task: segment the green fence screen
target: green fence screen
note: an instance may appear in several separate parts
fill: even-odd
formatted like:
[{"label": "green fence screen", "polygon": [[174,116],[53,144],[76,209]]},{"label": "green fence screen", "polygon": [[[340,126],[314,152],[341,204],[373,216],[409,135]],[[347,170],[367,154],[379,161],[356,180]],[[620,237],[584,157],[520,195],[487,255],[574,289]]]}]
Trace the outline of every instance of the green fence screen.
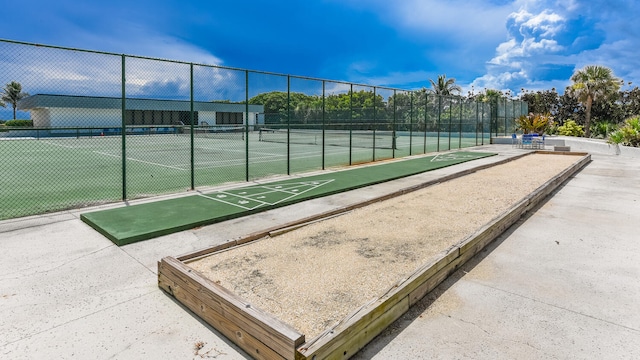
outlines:
[{"label": "green fence screen", "polygon": [[0,40],[0,87],[15,81],[23,90],[0,109],[0,220],[190,190],[227,183],[248,181],[270,177],[488,144],[491,136],[512,134],[516,118],[527,113],[527,103],[506,99],[482,103],[462,97],[441,97],[423,90],[408,90],[143,57]]}]

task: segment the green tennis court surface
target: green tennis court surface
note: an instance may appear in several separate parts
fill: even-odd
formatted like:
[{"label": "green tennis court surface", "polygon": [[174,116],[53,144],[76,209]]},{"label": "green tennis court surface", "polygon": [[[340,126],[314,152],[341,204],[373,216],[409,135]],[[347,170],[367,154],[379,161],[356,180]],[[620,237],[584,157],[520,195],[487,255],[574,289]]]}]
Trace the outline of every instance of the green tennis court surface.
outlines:
[{"label": "green tennis court surface", "polygon": [[311,199],[334,194],[404,177],[472,160],[495,155],[495,153],[463,152],[455,152],[357,168],[259,185],[251,185],[231,190],[219,191],[113,209],[87,213],[81,215],[82,220],[118,245],[123,245],[222,221],[255,213]]}]

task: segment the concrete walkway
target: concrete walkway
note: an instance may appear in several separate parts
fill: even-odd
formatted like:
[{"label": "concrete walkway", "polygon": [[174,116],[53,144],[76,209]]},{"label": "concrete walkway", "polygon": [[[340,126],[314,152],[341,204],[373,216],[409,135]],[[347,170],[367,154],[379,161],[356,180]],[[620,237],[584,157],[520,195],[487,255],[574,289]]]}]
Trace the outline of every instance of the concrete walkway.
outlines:
[{"label": "concrete walkway", "polygon": [[[592,152],[593,161],[528,218],[522,220],[454,275],[358,354],[357,359],[484,359],[597,358],[640,359],[640,260],[640,163],[637,158]],[[392,191],[480,164],[501,160],[523,152],[508,145],[493,145],[474,149],[496,152],[500,155],[354,191],[125,246],[119,248],[79,220],[79,211],[0,222],[0,359],[244,359],[248,356],[157,288],[156,262],[165,255],[177,255],[220,243],[247,233]]]}]

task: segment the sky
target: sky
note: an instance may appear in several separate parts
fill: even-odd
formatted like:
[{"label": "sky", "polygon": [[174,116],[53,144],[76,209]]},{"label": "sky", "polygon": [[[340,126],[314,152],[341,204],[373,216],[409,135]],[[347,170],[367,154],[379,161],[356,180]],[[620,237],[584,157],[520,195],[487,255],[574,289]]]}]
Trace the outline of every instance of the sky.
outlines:
[{"label": "sky", "polygon": [[[640,84],[640,27],[635,24],[640,15],[640,2],[635,0],[287,0],[236,0],[232,1],[146,0],[81,1],[77,0],[25,0],[5,3],[0,11],[1,39],[161,58],[302,76],[408,89],[430,88],[429,81],[442,74],[455,79],[465,92],[495,89],[521,94],[522,89],[541,90],[555,88],[562,94],[573,72],[587,65],[607,66],[626,83]],[[163,84],[170,90],[173,83],[167,79]]]}]

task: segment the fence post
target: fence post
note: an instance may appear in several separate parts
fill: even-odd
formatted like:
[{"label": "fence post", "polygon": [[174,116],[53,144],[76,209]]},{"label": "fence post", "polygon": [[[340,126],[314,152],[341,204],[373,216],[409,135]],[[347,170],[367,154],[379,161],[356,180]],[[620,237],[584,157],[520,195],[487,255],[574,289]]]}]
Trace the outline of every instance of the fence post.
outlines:
[{"label": "fence post", "polygon": [[374,91],[373,110],[373,125],[372,129],[374,132],[373,141],[374,143],[372,151],[372,161],[375,161],[375,129],[377,125],[376,121],[377,113],[377,109],[376,105],[377,99],[376,91],[376,87],[374,85]]},{"label": "fence post", "polygon": [[412,151],[413,141],[412,142],[413,136],[413,91],[412,91],[408,94],[410,94],[410,114],[409,135],[409,153],[410,157],[412,155]]},{"label": "fence post", "polygon": [[504,101],[504,136],[506,136],[507,130],[507,99],[505,96]]},{"label": "fence post", "polygon": [[453,98],[450,96],[448,96],[449,100],[449,119],[448,138],[448,149],[446,150],[451,150],[451,140],[452,120],[452,116]]},{"label": "fence post", "polygon": [[287,75],[287,175],[291,175],[290,168],[290,160],[291,156],[290,149],[290,139],[291,119],[291,114],[290,109],[291,111],[290,94],[290,75]]},{"label": "fence post", "polygon": [[476,129],[475,133],[476,137],[476,147],[478,144],[478,122],[479,118],[478,113],[479,107],[479,103],[476,99],[475,102],[476,106],[475,117],[475,125]]},{"label": "fence post", "polygon": [[353,85],[351,82],[350,87],[350,115],[348,129],[349,127],[349,165],[352,165],[352,153],[353,149],[352,145],[352,131],[354,126],[353,125]]},{"label": "fence post", "polygon": [[436,151],[439,152],[440,150],[440,138],[441,120],[442,100],[442,95],[435,95],[438,96],[438,107],[437,126],[437,147]]},{"label": "fence post", "polygon": [[245,134],[245,179],[248,183],[249,179],[249,125],[248,127],[249,119],[249,71],[245,69],[245,120],[246,118],[245,125],[245,130],[244,128]]},{"label": "fence post", "polygon": [[123,53],[121,56],[121,122],[121,142],[122,176],[122,199],[124,202],[127,198],[127,184],[126,177],[127,179],[126,164],[126,118],[126,76],[125,68],[126,70],[125,61],[126,57]]},{"label": "fence post", "polygon": [[[459,109],[460,107],[459,116],[459,144],[458,149],[461,149],[462,147],[462,137],[463,131],[462,126],[463,120],[462,122],[463,110],[463,99],[461,96],[459,99]],[[466,106],[466,101],[465,104]]]},{"label": "fence post", "polygon": [[423,142],[424,142],[423,146],[425,155],[427,152],[427,131],[428,111],[428,94],[425,90],[425,102],[424,121],[424,137]]},{"label": "fence post", "polygon": [[392,158],[395,158],[395,137],[396,133],[397,115],[397,93],[395,88],[393,91],[393,100],[394,106],[393,110],[392,131]]},{"label": "fence post", "polygon": [[194,75],[194,67],[193,63],[190,63],[190,156],[191,162],[190,167],[191,173],[190,180],[191,186],[191,190],[195,190],[195,168],[194,135],[194,124],[195,120],[194,111],[194,85],[193,81]]},{"label": "fence post", "polygon": [[325,170],[325,126],[326,128],[325,121],[325,114],[326,110],[325,105],[325,94],[326,82],[324,79],[322,82],[322,170]]}]

